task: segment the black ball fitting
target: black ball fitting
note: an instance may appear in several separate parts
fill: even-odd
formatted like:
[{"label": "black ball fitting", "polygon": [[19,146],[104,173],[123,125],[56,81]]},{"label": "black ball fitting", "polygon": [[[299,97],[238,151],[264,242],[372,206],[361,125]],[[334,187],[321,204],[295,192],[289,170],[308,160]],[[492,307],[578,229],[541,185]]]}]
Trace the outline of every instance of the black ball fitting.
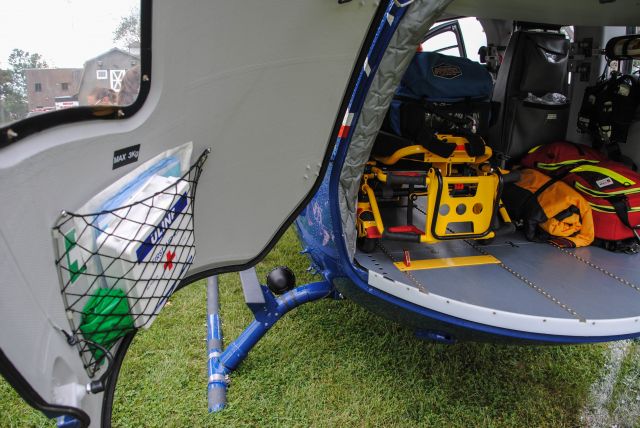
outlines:
[{"label": "black ball fitting", "polygon": [[267,276],[267,285],[270,291],[275,294],[278,295],[282,294],[294,288],[296,284],[295,276],[292,270],[285,266],[280,266],[273,269]]}]

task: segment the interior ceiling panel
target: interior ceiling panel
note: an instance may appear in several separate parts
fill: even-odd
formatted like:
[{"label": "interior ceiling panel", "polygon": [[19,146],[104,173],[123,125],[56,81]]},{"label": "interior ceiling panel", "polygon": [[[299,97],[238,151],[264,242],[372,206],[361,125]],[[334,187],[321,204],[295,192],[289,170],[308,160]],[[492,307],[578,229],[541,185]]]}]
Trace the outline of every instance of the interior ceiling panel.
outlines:
[{"label": "interior ceiling panel", "polygon": [[640,0],[616,0],[609,2],[601,2],[601,0],[454,0],[447,10],[447,14],[461,16],[472,16],[482,18],[529,21],[542,23],[575,25],[612,26],[640,25]]}]

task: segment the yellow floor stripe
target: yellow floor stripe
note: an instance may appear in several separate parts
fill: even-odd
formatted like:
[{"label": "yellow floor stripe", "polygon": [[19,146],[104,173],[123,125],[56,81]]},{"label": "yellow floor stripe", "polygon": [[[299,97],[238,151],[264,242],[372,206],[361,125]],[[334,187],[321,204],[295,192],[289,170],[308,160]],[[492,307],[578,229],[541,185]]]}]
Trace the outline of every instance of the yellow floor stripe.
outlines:
[{"label": "yellow floor stripe", "polygon": [[407,271],[433,269],[457,267],[482,265],[485,264],[499,264],[500,260],[490,255],[481,255],[477,256],[456,257],[435,259],[415,260],[411,260],[410,266],[406,266],[403,261],[394,263],[395,266],[401,271]]}]

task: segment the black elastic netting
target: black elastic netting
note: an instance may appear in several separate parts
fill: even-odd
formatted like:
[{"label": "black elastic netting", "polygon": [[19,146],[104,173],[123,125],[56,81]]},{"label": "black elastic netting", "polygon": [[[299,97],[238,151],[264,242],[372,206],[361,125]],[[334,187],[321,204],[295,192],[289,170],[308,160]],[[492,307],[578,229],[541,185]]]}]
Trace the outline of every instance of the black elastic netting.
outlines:
[{"label": "black elastic netting", "polygon": [[[63,212],[53,229],[57,251],[56,261],[66,313],[71,327],[70,342],[77,346],[88,375],[93,378],[105,359],[104,350],[109,350],[125,335],[135,329],[148,326],[154,319],[186,273],[195,256],[195,247],[193,211],[197,184],[209,151],[207,149],[183,176],[162,190],[137,202],[110,210],[87,214]],[[103,231],[104,224],[110,225]],[[122,249],[114,253],[114,248]]]}]

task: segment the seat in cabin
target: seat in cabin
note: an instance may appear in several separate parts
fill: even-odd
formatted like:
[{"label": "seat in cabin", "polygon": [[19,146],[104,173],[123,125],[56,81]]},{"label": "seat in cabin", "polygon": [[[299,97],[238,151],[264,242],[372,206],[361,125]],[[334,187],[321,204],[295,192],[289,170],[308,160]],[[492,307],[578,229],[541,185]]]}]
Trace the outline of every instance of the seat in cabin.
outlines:
[{"label": "seat in cabin", "polygon": [[560,27],[545,27],[530,24],[516,26],[516,30],[511,37],[498,73],[491,100],[500,104],[499,113],[489,133],[488,143],[496,153],[507,160],[519,160],[529,149],[538,145],[565,139],[570,106],[568,100],[562,101],[568,92],[567,68],[570,43],[566,36],[560,32]]}]

